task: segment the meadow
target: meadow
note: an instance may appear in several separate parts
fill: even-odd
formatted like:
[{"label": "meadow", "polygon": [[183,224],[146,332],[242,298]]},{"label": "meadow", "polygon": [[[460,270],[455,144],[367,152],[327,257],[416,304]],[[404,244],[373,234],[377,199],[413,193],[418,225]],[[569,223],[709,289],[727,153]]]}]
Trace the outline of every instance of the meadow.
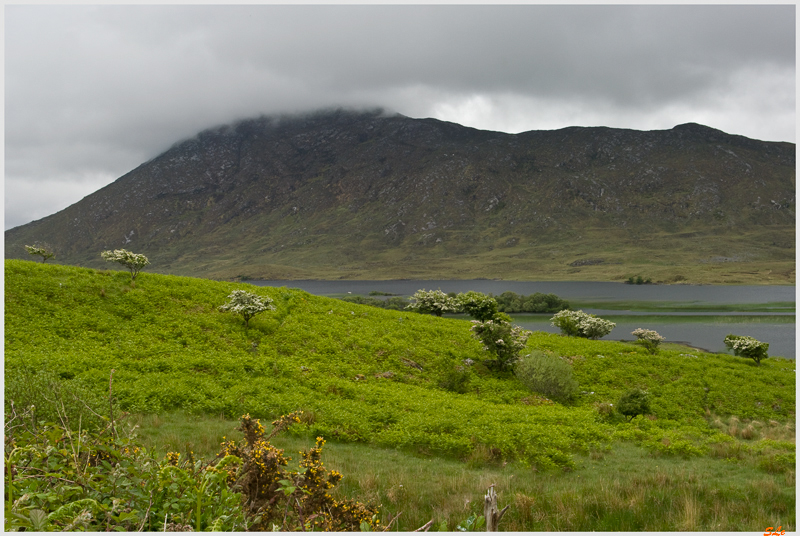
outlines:
[{"label": "meadow", "polygon": [[[512,373],[495,373],[480,363],[489,356],[470,334],[468,321],[371,307],[310,295],[305,291],[142,273],[132,287],[128,273],[10,260],[5,264],[5,398],[21,407],[33,404],[48,411],[38,379],[47,374],[98,398],[108,396],[112,369],[115,405],[140,424],[139,438],[156,452],[192,451],[212,458],[223,436],[233,437],[236,418],[245,413],[267,421],[300,409],[304,415],[276,444],[290,451],[325,436],[330,465],[346,475],[337,493],[383,504],[387,516],[403,509],[401,529],[412,530],[432,518],[450,528],[480,510],[485,486],[495,481],[502,502],[513,505],[501,528],[509,530],[762,530],[768,526],[795,527],[795,362],[773,357],[758,365],[742,358],[669,345],[653,356],[633,343],[586,340],[534,331],[527,345],[568,359],[582,394],[564,405],[527,390]],[[247,329],[241,318],[218,310],[233,289],[245,289],[273,299],[276,310],[252,318]],[[612,408],[622,394],[637,386],[651,395],[651,413],[628,422]]]}]

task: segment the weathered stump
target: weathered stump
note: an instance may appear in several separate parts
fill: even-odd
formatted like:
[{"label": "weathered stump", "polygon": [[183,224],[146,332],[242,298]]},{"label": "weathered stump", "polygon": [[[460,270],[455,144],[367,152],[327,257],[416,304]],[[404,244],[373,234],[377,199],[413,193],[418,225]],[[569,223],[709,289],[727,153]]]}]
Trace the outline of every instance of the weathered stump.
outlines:
[{"label": "weathered stump", "polygon": [[494,490],[494,485],[491,485],[485,497],[484,512],[484,516],[486,524],[486,528],[487,532],[494,532],[498,531],[498,525],[501,519],[509,507],[507,506],[498,512],[497,503],[497,495]]}]

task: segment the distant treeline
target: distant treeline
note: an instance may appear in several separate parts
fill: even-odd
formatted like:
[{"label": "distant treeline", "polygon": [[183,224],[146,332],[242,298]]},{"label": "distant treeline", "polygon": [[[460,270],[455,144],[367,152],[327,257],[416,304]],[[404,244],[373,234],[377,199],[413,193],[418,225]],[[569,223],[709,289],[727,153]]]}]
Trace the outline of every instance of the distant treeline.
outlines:
[{"label": "distant treeline", "polygon": [[528,296],[518,294],[508,291],[494,297],[498,303],[498,311],[508,313],[555,313],[569,308],[569,303],[554,294],[535,293]]},{"label": "distant treeline", "polygon": [[[554,294],[535,293],[527,296],[508,291],[496,296],[488,294],[498,302],[498,311],[508,313],[554,313],[569,308],[569,303]],[[397,295],[386,299],[371,298],[360,296],[349,296],[340,298],[347,302],[379,307],[387,309],[404,310],[411,302]],[[369,295],[388,295],[388,293],[380,293],[373,291]],[[450,292],[448,296],[455,297],[456,293]]]}]

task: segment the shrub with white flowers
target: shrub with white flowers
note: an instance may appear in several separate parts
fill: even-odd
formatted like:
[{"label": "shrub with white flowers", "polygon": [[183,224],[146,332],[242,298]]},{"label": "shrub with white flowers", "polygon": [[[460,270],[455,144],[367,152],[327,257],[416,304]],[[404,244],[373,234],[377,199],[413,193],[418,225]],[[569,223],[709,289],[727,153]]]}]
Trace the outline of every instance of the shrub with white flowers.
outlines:
[{"label": "shrub with white flowers", "polygon": [[229,311],[235,314],[241,314],[245,321],[246,327],[249,327],[249,320],[256,315],[264,311],[277,310],[272,304],[273,300],[268,297],[264,297],[242,290],[234,290],[228,297],[229,302],[218,307],[220,311]]},{"label": "shrub with white flowers", "polygon": [[615,323],[601,318],[593,314],[589,314],[585,313],[581,310],[577,311],[563,310],[554,315],[551,319],[551,325],[560,329],[563,334],[570,336],[577,336],[592,339],[600,338],[610,333],[616,325]]},{"label": "shrub with white flowers", "polygon": [[485,321],[473,320],[471,329],[473,336],[484,344],[484,350],[493,354],[496,358],[485,361],[487,367],[498,370],[508,370],[519,358],[520,352],[525,349],[527,341],[532,332],[510,323],[504,314],[505,318],[501,317]]},{"label": "shrub with white flowers", "polygon": [[637,337],[637,343],[645,347],[649,353],[654,354],[658,351],[658,346],[665,338],[655,331],[642,328],[638,328],[630,333]]},{"label": "shrub with white flowers", "polygon": [[427,291],[421,288],[411,297],[412,303],[405,308],[410,309],[420,313],[431,313],[440,317],[443,313],[450,312],[459,312],[459,306],[455,299],[449,296],[440,290],[435,290]]},{"label": "shrub with white flowers", "polygon": [[55,254],[50,247],[45,245],[35,244],[34,246],[26,245],[24,246],[27,252],[32,255],[38,255],[42,257],[42,262],[44,263],[49,259],[55,257]]},{"label": "shrub with white flowers", "polygon": [[101,257],[105,260],[111,262],[116,262],[126,267],[131,272],[131,283],[133,284],[138,273],[146,266],[150,264],[150,263],[146,256],[142,254],[138,254],[122,249],[117,250],[109,250],[101,252]]},{"label": "shrub with white flowers", "polygon": [[769,343],[761,342],[749,336],[741,336],[730,334],[725,337],[724,342],[727,347],[732,350],[736,356],[741,356],[751,358],[760,366],[761,360],[768,358],[768,353]]}]

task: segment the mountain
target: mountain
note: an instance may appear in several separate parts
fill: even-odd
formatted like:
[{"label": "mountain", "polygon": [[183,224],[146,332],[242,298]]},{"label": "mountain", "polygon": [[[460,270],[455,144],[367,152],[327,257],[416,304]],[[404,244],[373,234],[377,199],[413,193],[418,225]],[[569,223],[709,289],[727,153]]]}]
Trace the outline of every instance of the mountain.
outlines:
[{"label": "mountain", "polygon": [[794,283],[795,250],[795,144],[752,140],[693,123],[658,131],[574,127],[516,134],[483,131],[433,119],[416,119],[374,111],[335,110],[305,115],[262,117],[208,130],[180,143],[75,204],[46,218],[5,231],[6,258],[26,258],[25,243],[48,242],[57,252],[56,262],[101,267],[100,250],[122,248],[149,256],[152,271],[217,278],[386,278],[623,279],[638,273],[658,281]]}]

